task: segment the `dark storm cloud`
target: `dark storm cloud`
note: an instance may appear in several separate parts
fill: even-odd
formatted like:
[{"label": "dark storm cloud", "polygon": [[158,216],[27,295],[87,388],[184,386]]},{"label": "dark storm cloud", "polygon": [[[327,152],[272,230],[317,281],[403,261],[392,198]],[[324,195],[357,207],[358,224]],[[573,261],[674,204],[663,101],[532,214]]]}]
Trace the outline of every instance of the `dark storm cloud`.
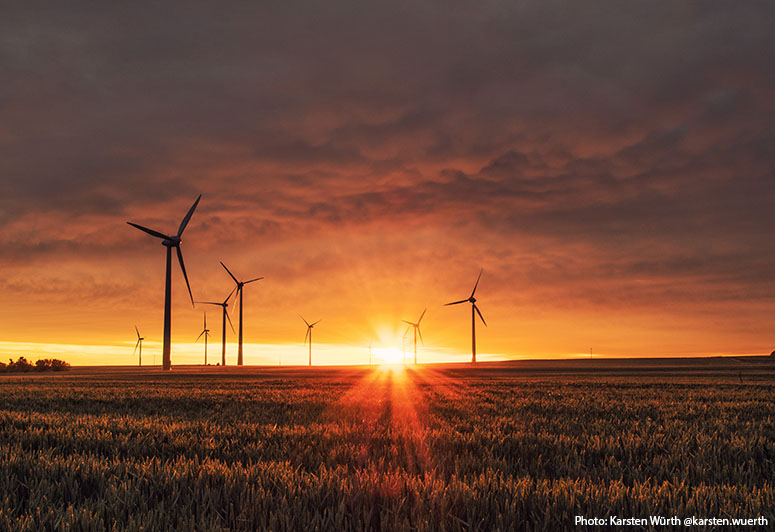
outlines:
[{"label": "dark storm cloud", "polygon": [[[581,244],[599,252],[601,262],[582,265],[585,275],[608,268],[619,276],[696,274],[753,286],[764,281],[762,273],[733,275],[734,256],[760,273],[775,262],[768,236],[775,230],[769,208],[775,196],[772,147],[775,140],[775,47],[770,36],[775,10],[769,2],[639,5],[634,3],[492,2],[302,3],[298,2],[215,5],[210,3],[21,5],[5,9],[0,25],[0,233],[6,261],[73,252],[81,240],[61,226],[78,218],[91,246],[115,249],[113,238],[93,233],[92,222],[111,226],[148,211],[147,219],[163,220],[171,204],[180,211],[199,192],[205,193],[199,230],[212,241],[236,242],[247,234],[278,242],[304,231],[324,234],[367,225],[378,231],[394,230],[413,218],[444,231],[449,225],[479,227],[501,236],[491,253],[521,239],[540,240],[550,248]],[[33,242],[13,217],[57,226]]]}]

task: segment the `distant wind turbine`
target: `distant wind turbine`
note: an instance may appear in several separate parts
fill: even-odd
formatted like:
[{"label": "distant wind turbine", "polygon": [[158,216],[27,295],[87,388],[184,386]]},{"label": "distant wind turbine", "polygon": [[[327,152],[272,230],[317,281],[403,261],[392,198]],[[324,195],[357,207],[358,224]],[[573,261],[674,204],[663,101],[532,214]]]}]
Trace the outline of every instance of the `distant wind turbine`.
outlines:
[{"label": "distant wind turbine", "polygon": [[[405,320],[401,320],[405,323],[414,328],[414,364],[417,365],[417,337],[419,332],[420,339],[424,347],[424,343],[420,329],[420,323],[426,312],[427,307],[423,312],[418,320],[419,321],[415,323]],[[407,328],[407,332],[410,330]]]},{"label": "distant wind turbine", "polygon": [[312,366],[312,360],[311,356],[312,346],[312,330],[314,326],[322,320],[319,320],[311,324],[306,321],[300,314],[299,316],[304,322],[307,326],[307,331],[304,342],[306,343],[309,337],[309,366]]},{"label": "distant wind turbine", "polygon": [[171,259],[172,247],[176,250],[180,268],[183,274],[188,290],[193,307],[194,302],[183,259],[182,253],[180,247],[182,234],[189,222],[191,217],[201,198],[201,193],[191,207],[183,219],[175,236],[170,236],[131,222],[126,222],[130,225],[148,234],[156,237],[162,239],[162,244],[167,248],[166,255],[166,266],[165,291],[163,345],[163,370],[171,370]]},{"label": "distant wind turbine", "polygon": [[204,335],[204,365],[207,366],[208,342],[208,336],[210,335],[210,331],[207,327],[206,320],[206,313],[204,313],[204,320],[203,329],[199,336],[197,337],[196,342]]},{"label": "distant wind turbine", "polygon": [[234,293],[235,289],[234,288],[223,302],[200,302],[198,303],[220,306],[222,307],[223,314],[222,321],[222,358],[221,365],[226,366],[226,321],[228,320],[230,326],[233,332],[235,332],[227,310],[229,300]]},{"label": "distant wind turbine", "polygon": [[238,331],[239,329],[238,338],[238,357],[237,366],[243,366],[243,285],[251,283],[263,279],[263,277],[256,278],[243,282],[238,280],[226,266],[222,261],[220,263],[237,285],[237,294],[239,298],[239,320]]},{"label": "distant wind turbine", "polygon": [[476,347],[475,324],[475,316],[478,314],[483,324],[487,326],[485,321],[480,311],[476,305],[476,300],[474,296],[476,290],[483,271],[483,268],[480,272],[473,290],[469,298],[462,300],[449,303],[444,306],[448,306],[469,302],[472,304],[472,363],[476,363]]},{"label": "distant wind turbine", "polygon": [[137,337],[137,341],[133,355],[138,349],[139,347],[139,360],[138,365],[142,367],[142,342],[145,338],[141,337],[138,329],[136,325],[135,326]]}]

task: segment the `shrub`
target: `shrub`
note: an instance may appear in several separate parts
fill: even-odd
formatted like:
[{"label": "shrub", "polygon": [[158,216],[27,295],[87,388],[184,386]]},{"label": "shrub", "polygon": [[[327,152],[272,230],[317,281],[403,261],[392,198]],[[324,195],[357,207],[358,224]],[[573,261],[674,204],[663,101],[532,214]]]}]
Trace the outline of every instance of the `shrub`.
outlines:
[{"label": "shrub", "polygon": [[33,366],[24,356],[19,357],[17,361],[10,360],[7,371],[12,372],[29,372],[33,370]]},{"label": "shrub", "polygon": [[70,364],[62,360],[56,359],[48,359],[49,364],[51,371],[65,371],[70,369]]},{"label": "shrub", "polygon": [[70,364],[64,361],[57,359],[41,359],[36,362],[36,371],[65,371],[70,368]]}]

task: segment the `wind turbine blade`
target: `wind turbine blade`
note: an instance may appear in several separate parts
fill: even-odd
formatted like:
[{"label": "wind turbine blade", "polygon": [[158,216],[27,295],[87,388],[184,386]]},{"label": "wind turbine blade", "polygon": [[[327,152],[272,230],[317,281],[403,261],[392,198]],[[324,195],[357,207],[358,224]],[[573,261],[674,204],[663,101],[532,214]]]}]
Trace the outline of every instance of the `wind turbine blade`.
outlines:
[{"label": "wind turbine blade", "polygon": [[136,344],[135,348],[133,352],[133,356],[135,354],[140,343],[140,339],[139,338]]},{"label": "wind turbine blade", "polygon": [[315,325],[321,321],[323,321],[321,320],[323,319],[319,320],[311,324],[310,325],[310,326],[314,326]]},{"label": "wind turbine blade", "polygon": [[252,279],[243,283],[244,284],[252,283],[252,282],[264,279],[263,275],[262,277]]},{"label": "wind turbine blade", "polygon": [[411,329],[411,326],[407,328],[403,336],[404,340]]},{"label": "wind turbine blade", "polygon": [[180,237],[185,229],[194,211],[198,204],[201,199],[202,195],[200,194],[191,207],[182,221],[178,230],[177,236]]},{"label": "wind turbine blade", "polygon": [[473,298],[479,282],[483,272],[483,269],[481,269],[475,285],[471,295],[470,297]]},{"label": "wind turbine blade", "polygon": [[309,325],[305,334],[304,345],[306,345],[310,330]]},{"label": "wind turbine blade", "polygon": [[487,325],[480,311],[476,305],[473,305],[473,307],[479,316],[484,325],[487,326]]},{"label": "wind turbine blade", "polygon": [[195,303],[204,304],[208,304],[220,306],[223,306],[223,303],[215,302],[201,301],[199,301]]},{"label": "wind turbine blade", "polygon": [[422,320],[424,316],[427,311],[427,307],[423,312],[418,320],[417,324],[419,327],[419,325]]},{"label": "wind turbine blade", "polygon": [[131,222],[126,223],[146,233],[151,235],[165,240],[169,240],[171,238],[159,232],[142,226]]},{"label": "wind turbine blade", "polygon": [[179,262],[188,290],[190,297],[191,302],[193,308],[194,304],[193,297],[190,286],[185,267],[181,250],[179,246],[176,246],[176,249]]},{"label": "wind turbine blade", "polygon": [[224,301],[223,304],[226,305],[231,297],[238,288],[236,285],[235,287],[230,293]]},{"label": "wind turbine blade", "polygon": [[418,325],[417,330],[423,346],[424,348],[424,342],[421,331]]},{"label": "wind turbine blade", "polygon": [[463,299],[465,300],[462,300],[450,303],[445,304],[444,306],[447,306],[459,304],[463,303],[468,302],[468,299]]},{"label": "wind turbine blade", "polygon": [[206,322],[206,312],[202,314],[204,314],[204,319],[203,330],[206,330],[207,329]]},{"label": "wind turbine blade", "polygon": [[234,281],[235,283],[239,284],[239,282],[236,278],[225,265],[221,260],[220,263]]},{"label": "wind turbine blade", "polygon": [[406,323],[406,324],[414,326],[413,325],[415,324],[406,320],[402,320],[402,322]]},{"label": "wind turbine blade", "polygon": [[196,342],[204,335],[206,331],[203,330],[200,334],[196,339],[195,342]]},{"label": "wind turbine blade", "polygon": [[139,341],[140,336],[139,331],[136,325],[135,326],[135,327],[138,339]]},{"label": "wind turbine blade", "polygon": [[299,314],[299,316],[309,328],[310,324]]},{"label": "wind turbine blade", "polygon": [[233,332],[236,333],[230,318],[228,312],[224,306],[224,309],[225,315]]}]

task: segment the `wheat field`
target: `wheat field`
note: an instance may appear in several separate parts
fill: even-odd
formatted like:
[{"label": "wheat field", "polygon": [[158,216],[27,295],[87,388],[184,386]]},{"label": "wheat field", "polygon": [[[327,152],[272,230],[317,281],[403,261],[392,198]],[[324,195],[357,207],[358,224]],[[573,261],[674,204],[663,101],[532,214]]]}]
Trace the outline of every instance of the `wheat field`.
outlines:
[{"label": "wheat field", "polygon": [[741,369],[725,364],[643,369],[625,364],[563,366],[559,363],[401,368],[183,368],[164,375],[156,369],[74,370],[64,375],[3,376],[0,380],[0,530],[274,530],[572,530],[575,515],[765,516],[772,520],[775,503],[773,480],[775,449],[774,377],[772,364],[765,360]]}]

